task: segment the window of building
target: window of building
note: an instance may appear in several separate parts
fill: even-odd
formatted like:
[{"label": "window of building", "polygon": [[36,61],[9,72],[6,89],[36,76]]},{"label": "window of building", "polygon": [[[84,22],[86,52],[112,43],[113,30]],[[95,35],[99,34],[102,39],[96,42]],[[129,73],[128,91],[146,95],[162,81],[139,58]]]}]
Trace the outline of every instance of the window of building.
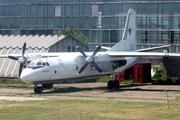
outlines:
[{"label": "window of building", "polygon": [[97,24],[98,21],[98,18],[96,17],[92,17],[91,20],[91,27],[90,25],[91,29],[96,29],[97,27],[98,22]]},{"label": "window of building", "polygon": [[86,29],[90,29],[90,18],[88,17],[84,17],[83,20],[84,21],[83,24],[84,27],[82,28]]},{"label": "window of building", "polygon": [[73,21],[72,25],[72,29],[79,29],[79,18],[74,18],[76,17],[72,18],[72,23]]},{"label": "window of building", "polygon": [[5,7],[4,5],[4,16],[10,16],[11,14],[11,6],[10,5],[6,5]]},{"label": "window of building", "polygon": [[162,6],[163,10],[162,8],[163,15],[169,15],[170,13],[170,9],[171,11],[170,7],[170,3],[165,3],[161,4],[164,6]]},{"label": "window of building", "polygon": [[158,34],[157,33],[159,32],[155,31],[151,31],[149,32],[150,38],[149,37],[150,43],[158,43]]},{"label": "window of building", "polygon": [[116,17],[111,17],[110,20],[110,28],[115,29],[117,29],[118,23],[118,17],[114,18]]},{"label": "window of building", "polygon": [[111,30],[110,33],[110,43],[118,43],[116,42],[120,41],[120,35],[121,37],[120,32],[119,30]]},{"label": "window of building", "polygon": [[90,16],[91,15],[91,11],[90,4],[84,4],[84,16]]},{"label": "window of building", "polygon": [[158,6],[158,14],[161,15],[162,15],[162,3],[159,3]]},{"label": "window of building", "polygon": [[54,0],[47,0],[47,3],[52,3],[50,4],[54,3]]},{"label": "window of building", "polygon": [[43,18],[37,18],[38,23],[37,24],[37,29],[43,29]]},{"label": "window of building", "polygon": [[158,29],[162,29],[162,17],[158,17]]},{"label": "window of building", "polygon": [[30,15],[33,16],[37,16],[37,5],[31,5],[31,10]]},{"label": "window of building", "polygon": [[128,5],[130,4],[124,3],[122,4],[121,5],[121,14],[126,15],[127,15],[127,13],[129,9],[130,6]]},{"label": "window of building", "polygon": [[75,4],[74,6],[73,4],[73,10],[72,13],[73,11],[73,16],[79,16],[80,15],[79,12],[79,5]]},{"label": "window of building", "polygon": [[157,17],[150,17],[149,20],[149,29],[157,29],[158,24],[157,26],[157,19],[158,21]]},{"label": "window of building", "polygon": [[163,21],[162,24],[163,29],[168,29],[170,27],[169,22],[169,18],[167,17],[163,17],[162,20]]},{"label": "window of building", "polygon": [[[28,6],[26,5],[21,5],[21,16],[28,16]],[[29,15],[30,15],[30,14],[29,13]]]},{"label": "window of building", "polygon": [[101,34],[100,35],[101,40],[100,43],[101,43],[102,40],[102,43],[109,43],[110,41],[109,42],[110,38],[110,35],[109,30],[105,30],[101,31],[103,33]]},{"label": "window of building", "polygon": [[150,5],[146,3],[142,3],[141,5],[140,3],[140,10],[142,15],[146,15],[150,14],[150,13],[149,9]]},{"label": "window of building", "polygon": [[119,15],[119,8],[118,4],[110,4],[110,15]]},{"label": "window of building", "polygon": [[106,29],[104,28],[110,28],[110,18],[108,17],[103,17],[102,20],[102,28]]},{"label": "window of building", "polygon": [[20,8],[22,8],[18,5],[14,5],[13,7],[13,11],[10,13],[13,13],[12,17],[13,16],[20,16],[21,11]]},{"label": "window of building", "polygon": [[[131,8],[137,12],[138,10],[138,6],[137,8],[138,4],[136,3],[131,3],[130,5],[130,9]],[[136,12],[136,14],[137,14],[137,13]]]},{"label": "window of building", "polygon": [[55,18],[55,29],[62,29],[61,23],[62,25],[61,20],[61,18],[59,17],[57,18]]},{"label": "window of building", "polygon": [[99,11],[98,6],[99,5],[92,5],[92,7],[91,11],[92,9],[91,14],[93,16],[98,16]]},{"label": "window of building", "polygon": [[31,18],[31,29],[36,29],[37,27],[36,28],[37,23],[36,19],[37,21],[37,18]]},{"label": "window of building", "polygon": [[48,5],[48,13],[47,11],[48,15],[49,16],[54,16],[54,9],[53,5]]},{"label": "window of building", "polygon": [[1,10],[0,15],[0,16],[4,16],[4,6],[0,6],[0,12]]},{"label": "window of building", "polygon": [[38,8],[38,14],[36,15],[40,16],[43,16],[44,8],[43,10],[43,5],[39,5],[37,6]]},{"label": "window of building", "polygon": [[62,3],[62,1],[60,0],[54,0],[56,4],[57,3]]},{"label": "window of building", "polygon": [[64,25],[65,28],[69,27],[72,28],[72,18],[70,17],[66,18],[64,18],[64,24],[65,26]]},{"label": "window of building", "polygon": [[11,2],[11,0],[4,0],[5,5],[6,4],[10,4]]},{"label": "window of building", "polygon": [[10,21],[10,18],[5,18],[4,21],[4,28],[7,29],[5,28],[10,28],[10,23],[9,25]]},{"label": "window of building", "polygon": [[72,16],[72,5],[68,4],[66,5],[65,6],[65,16]]},{"label": "window of building", "polygon": [[172,15],[179,15],[179,11],[180,3],[178,2],[174,2],[176,3],[172,3]]},{"label": "window of building", "polygon": [[56,16],[61,16],[61,5],[56,5],[55,8],[55,16],[58,17]]},{"label": "window of building", "polygon": [[152,3],[150,5],[150,14],[155,15],[159,14],[158,13],[158,4]]},{"label": "window of building", "polygon": [[17,29],[20,28],[20,18],[19,18],[15,17],[17,18],[12,18],[11,21],[11,28]]},{"label": "window of building", "polygon": [[110,15],[110,4],[103,4],[102,11],[102,15]]},{"label": "window of building", "polygon": [[4,19],[2,18],[0,18],[0,29],[3,29],[4,27]]}]

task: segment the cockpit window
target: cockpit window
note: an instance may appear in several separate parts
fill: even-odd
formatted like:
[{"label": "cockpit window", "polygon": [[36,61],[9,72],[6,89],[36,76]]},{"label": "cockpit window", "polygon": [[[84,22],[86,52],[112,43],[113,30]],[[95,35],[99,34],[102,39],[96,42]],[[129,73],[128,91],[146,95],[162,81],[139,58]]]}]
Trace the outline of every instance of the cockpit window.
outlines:
[{"label": "cockpit window", "polygon": [[46,65],[43,61],[42,66],[46,66]]},{"label": "cockpit window", "polygon": [[47,61],[46,64],[47,66],[51,66],[50,65]]},{"label": "cockpit window", "polygon": [[49,62],[44,62],[41,60],[37,61],[35,61],[30,63],[28,67],[31,68],[35,69],[47,66],[50,66]]},{"label": "cockpit window", "polygon": [[41,65],[41,61],[38,61],[36,65],[39,66]]},{"label": "cockpit window", "polygon": [[30,66],[31,65],[35,65],[35,62],[31,62]]}]

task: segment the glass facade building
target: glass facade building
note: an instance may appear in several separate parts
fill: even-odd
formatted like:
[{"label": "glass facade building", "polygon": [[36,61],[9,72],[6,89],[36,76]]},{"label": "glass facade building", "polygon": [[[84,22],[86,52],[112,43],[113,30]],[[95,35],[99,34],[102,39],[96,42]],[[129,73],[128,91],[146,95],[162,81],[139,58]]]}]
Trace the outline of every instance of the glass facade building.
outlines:
[{"label": "glass facade building", "polygon": [[164,0],[0,0],[0,34],[3,35],[44,35],[52,35],[59,30],[64,30],[67,26],[78,32],[82,32],[88,37],[89,41],[89,45],[90,51],[94,49],[95,46],[101,43],[105,46],[111,47],[113,45],[121,39],[122,34],[124,27],[127,13],[130,8],[135,9],[137,16],[137,44],[138,48],[146,47],[155,45],[168,44],[177,44],[175,51],[180,51],[178,44],[180,44],[180,1]]}]

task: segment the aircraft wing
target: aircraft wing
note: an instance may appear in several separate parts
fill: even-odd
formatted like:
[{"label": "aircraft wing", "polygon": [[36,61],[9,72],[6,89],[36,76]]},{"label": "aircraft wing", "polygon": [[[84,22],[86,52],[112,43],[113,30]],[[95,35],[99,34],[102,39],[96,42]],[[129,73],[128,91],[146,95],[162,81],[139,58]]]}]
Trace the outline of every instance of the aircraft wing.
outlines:
[{"label": "aircraft wing", "polygon": [[137,52],[145,52],[153,50],[161,49],[174,46],[174,44],[169,44],[171,45],[166,45],[162,46],[154,47],[142,49],[137,50]]},{"label": "aircraft wing", "polygon": [[151,52],[110,52],[108,55],[111,57],[180,57],[180,54],[172,53],[165,53]]}]

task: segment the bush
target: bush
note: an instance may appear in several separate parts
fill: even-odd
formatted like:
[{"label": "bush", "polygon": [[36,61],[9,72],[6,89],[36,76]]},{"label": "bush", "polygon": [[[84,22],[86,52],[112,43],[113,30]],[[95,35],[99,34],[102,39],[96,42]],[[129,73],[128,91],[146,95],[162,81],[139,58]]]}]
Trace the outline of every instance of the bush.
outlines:
[{"label": "bush", "polygon": [[163,78],[162,75],[163,72],[161,71],[163,71],[162,66],[162,65],[161,63],[159,67],[153,67],[153,71],[155,71],[155,73],[153,77],[152,78],[152,82],[153,84],[168,85],[180,85],[180,78],[176,77],[167,76],[166,78]]}]

